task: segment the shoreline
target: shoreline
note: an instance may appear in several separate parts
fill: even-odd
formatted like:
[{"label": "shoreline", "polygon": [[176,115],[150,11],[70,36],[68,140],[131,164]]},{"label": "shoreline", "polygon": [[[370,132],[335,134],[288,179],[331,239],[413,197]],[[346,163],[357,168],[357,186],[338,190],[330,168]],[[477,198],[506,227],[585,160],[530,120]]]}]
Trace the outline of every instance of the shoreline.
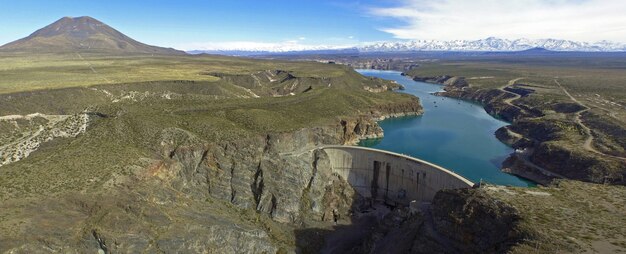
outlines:
[{"label": "shoreline", "polygon": [[[555,179],[554,175],[547,175],[543,173],[545,171],[535,170],[528,170],[529,166],[522,167],[521,165],[533,164],[526,158],[521,158],[517,155],[515,142],[510,142],[497,133],[502,129],[510,131],[509,129],[514,123],[514,119],[509,118],[490,110],[488,104],[478,100],[463,97],[459,94],[455,94],[450,92],[459,92],[454,89],[461,89],[462,92],[470,93],[466,88],[470,85],[462,79],[453,76],[445,75],[433,77],[426,77],[412,76],[402,72],[401,75],[411,78],[414,81],[429,83],[443,86],[443,90],[432,94],[437,96],[453,98],[465,101],[481,107],[490,115],[496,119],[506,122],[508,124],[496,130],[493,134],[499,141],[515,150],[511,153],[507,157],[500,167],[500,171],[509,174],[513,175],[532,182],[539,185],[549,185]],[[520,136],[520,134],[514,133]]]}]

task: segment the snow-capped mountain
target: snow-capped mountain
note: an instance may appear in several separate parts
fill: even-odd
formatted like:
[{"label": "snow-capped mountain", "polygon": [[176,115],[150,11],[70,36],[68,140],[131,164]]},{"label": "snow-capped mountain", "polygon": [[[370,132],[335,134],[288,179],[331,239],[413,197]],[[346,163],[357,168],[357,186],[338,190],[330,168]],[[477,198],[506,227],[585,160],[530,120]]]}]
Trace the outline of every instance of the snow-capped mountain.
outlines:
[{"label": "snow-capped mountain", "polygon": [[512,40],[489,37],[489,38],[478,40],[458,40],[448,41],[426,40],[419,40],[400,42],[383,42],[366,45],[358,48],[362,52],[383,52],[406,51],[520,51],[535,48],[542,48],[554,51],[575,51],[598,52],[626,51],[626,44],[603,41],[593,43],[570,41],[571,40],[548,39],[539,39],[535,40],[525,39],[520,39]]},{"label": "snow-capped mountain", "polygon": [[205,49],[186,51],[193,54],[204,53],[231,55],[253,55],[276,54],[284,54],[297,53],[301,54],[314,53],[363,52],[391,52],[414,51],[445,51],[468,52],[474,51],[487,52],[509,52],[522,51],[536,48],[540,48],[552,51],[591,52],[626,52],[626,44],[606,41],[601,41],[594,43],[555,39],[539,39],[535,40],[527,39],[517,39],[513,40],[491,37],[479,40],[454,40],[450,41],[422,40],[388,42],[366,43],[361,46],[351,47],[347,46],[303,45],[296,43],[249,43],[227,42],[214,45]]}]

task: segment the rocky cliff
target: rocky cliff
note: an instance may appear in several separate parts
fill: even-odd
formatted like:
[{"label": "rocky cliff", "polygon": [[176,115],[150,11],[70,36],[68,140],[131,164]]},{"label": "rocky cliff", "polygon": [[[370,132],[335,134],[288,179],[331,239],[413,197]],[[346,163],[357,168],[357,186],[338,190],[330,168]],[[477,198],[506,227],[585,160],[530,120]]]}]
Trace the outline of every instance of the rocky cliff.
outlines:
[{"label": "rocky cliff", "polygon": [[472,189],[464,189],[462,190],[444,190],[437,193],[433,202],[433,212],[434,226],[437,232],[450,239],[449,246],[458,252],[477,253],[504,253],[512,246],[521,241],[524,236],[517,227],[521,218],[518,211],[513,207],[503,202],[499,202],[480,190]]},{"label": "rocky cliff", "polygon": [[[1,251],[33,253],[41,250],[79,253],[103,251],[107,253],[128,252],[186,252],[259,253],[294,252],[301,248],[299,236],[293,232],[318,224],[329,225],[334,213],[339,213],[342,218],[348,218],[358,196],[344,180],[332,175],[327,155],[316,147],[326,144],[352,144],[363,138],[382,136],[382,130],[375,121],[390,116],[421,113],[419,101],[373,107],[362,115],[337,119],[336,124],[305,128],[291,132],[274,133],[227,141],[209,142],[191,132],[181,128],[163,128],[152,141],[154,155],[147,155],[109,177],[96,189],[86,192],[71,192],[48,198],[10,199],[0,206],[5,212],[12,211],[22,215],[1,223],[0,247]],[[44,207],[46,213],[37,212]]]},{"label": "rocky cliff", "polygon": [[520,227],[521,217],[519,211],[510,205],[495,198],[482,189],[462,189],[458,190],[443,190],[437,193],[431,205],[422,204],[422,209],[401,207],[384,212],[388,208],[382,207],[377,208],[379,215],[369,215],[368,219],[372,221],[364,235],[360,240],[355,241],[348,246],[336,246],[342,250],[337,252],[358,253],[507,253],[512,247],[522,243],[528,234]]}]

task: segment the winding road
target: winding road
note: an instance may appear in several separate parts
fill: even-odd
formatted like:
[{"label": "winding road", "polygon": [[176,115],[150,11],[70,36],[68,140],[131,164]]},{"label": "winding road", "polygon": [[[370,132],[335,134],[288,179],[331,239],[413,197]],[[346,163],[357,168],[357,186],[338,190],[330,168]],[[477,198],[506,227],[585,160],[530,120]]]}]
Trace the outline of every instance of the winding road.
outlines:
[{"label": "winding road", "polygon": [[513,79],[511,80],[505,85],[499,88],[499,90],[504,91],[502,92],[513,94],[515,97],[510,98],[503,100],[505,103],[515,107],[517,107],[516,105],[512,104],[513,101],[518,99],[521,98],[521,95],[511,92],[505,90],[505,88],[513,85],[518,81],[525,78],[521,77],[519,78]]},{"label": "winding road", "polygon": [[583,130],[587,136],[587,137],[583,144],[584,149],[597,154],[609,157],[626,161],[626,158],[607,154],[600,152],[593,147],[594,136],[593,138],[592,132],[590,128],[584,124],[581,118],[581,114],[591,109],[582,103],[569,93],[561,84],[556,78],[554,81],[565,94],[573,101],[585,109],[576,112],[575,117],[575,121]]},{"label": "winding road", "polygon": [[[593,144],[594,138],[592,132],[590,128],[584,124],[581,118],[582,113],[587,112],[590,108],[583,104],[574,97],[555,79],[554,81],[565,94],[573,101],[585,109],[575,113],[575,122],[582,128],[585,133],[587,137],[583,144],[583,148],[588,151],[604,156],[612,158],[626,161],[626,158],[605,154],[593,148]],[[511,92],[505,90],[505,88],[514,85],[518,81],[525,78],[521,77],[510,80],[507,84],[503,86],[498,88],[500,90],[506,93],[514,94],[514,97],[503,100],[503,102],[511,106],[518,107],[512,102],[522,97],[519,94]],[[543,173],[544,174],[564,178],[563,176],[552,172],[541,167],[533,163],[523,154],[521,158],[526,165],[535,169]],[[517,136],[521,136],[520,134],[513,132],[509,130],[510,134]]]},{"label": "winding road", "polygon": [[[561,90],[573,101],[585,109],[576,112],[574,120],[583,130],[587,137],[583,144],[583,148],[588,151],[604,156],[621,160],[626,160],[626,158],[607,154],[601,152],[597,150],[593,147],[594,137],[591,128],[584,124],[581,118],[583,113],[591,109],[587,106],[586,106],[567,91],[556,78],[554,81]],[[516,107],[512,102],[522,97],[521,95],[511,92],[505,90],[505,88],[514,85],[518,81],[525,78],[521,77],[510,80],[506,85],[499,88],[498,89],[504,92],[509,93],[514,95],[514,97],[503,100],[506,104]]]}]

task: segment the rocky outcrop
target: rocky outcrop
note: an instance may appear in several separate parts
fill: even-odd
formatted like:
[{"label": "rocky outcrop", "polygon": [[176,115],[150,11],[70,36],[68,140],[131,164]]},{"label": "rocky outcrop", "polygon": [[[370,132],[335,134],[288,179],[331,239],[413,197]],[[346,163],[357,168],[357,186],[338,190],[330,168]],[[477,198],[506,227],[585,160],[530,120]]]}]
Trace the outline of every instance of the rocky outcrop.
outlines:
[{"label": "rocky outcrop", "polygon": [[398,117],[414,115],[419,115],[423,113],[423,109],[420,104],[419,100],[415,99],[408,102],[402,103],[384,104],[376,106],[371,109],[369,113],[373,118],[379,120],[383,120],[390,117]]},{"label": "rocky outcrop", "polygon": [[343,144],[347,144],[356,145],[361,139],[382,138],[384,134],[382,128],[374,121],[371,119],[358,118],[360,119],[348,121],[346,120],[341,120],[340,124],[341,124],[343,130],[343,134],[341,138]]},{"label": "rocky outcrop", "polygon": [[441,84],[442,84],[452,77],[453,76],[444,75],[442,76],[437,76],[425,77],[415,76],[411,78],[415,81],[424,82],[430,83]]},{"label": "rocky outcrop", "polygon": [[433,253],[433,251],[441,251],[445,249],[436,247],[425,239],[431,235],[423,229],[425,229],[425,216],[419,212],[412,213],[408,207],[402,207],[393,209],[380,218],[373,217],[369,219],[377,222],[370,228],[367,235],[349,251],[352,253],[420,253],[422,249],[427,250],[422,253]]},{"label": "rocky outcrop", "polygon": [[520,220],[519,212],[513,207],[490,197],[479,189],[461,189],[457,190],[443,190],[437,193],[432,204],[432,212],[436,231],[451,240],[448,244],[458,252],[469,253],[504,253],[512,246],[521,241],[524,237],[517,227]]},{"label": "rocky outcrop", "polygon": [[533,89],[522,87],[520,85],[514,84],[513,85],[503,88],[503,90],[517,94],[521,96],[527,96],[535,92],[535,90]]},{"label": "rocky outcrop", "polygon": [[450,78],[444,81],[443,84],[444,84],[446,88],[451,89],[449,88],[458,89],[463,89],[467,87],[469,87],[469,83],[466,81],[464,77],[450,77]]},{"label": "rocky outcrop", "polygon": [[514,148],[527,146],[533,142],[523,136],[511,130],[510,126],[504,126],[500,128],[496,130],[495,134],[496,138],[502,142]]},{"label": "rocky outcrop", "polygon": [[[229,202],[241,209],[253,209],[266,214],[276,221],[286,223],[295,223],[300,220],[301,199],[305,192],[319,194],[323,193],[325,186],[317,181],[324,183],[329,179],[317,179],[329,176],[330,168],[321,168],[327,159],[324,154],[314,150],[316,146],[325,142],[333,143],[350,142],[359,138],[363,134],[367,134],[367,125],[358,120],[343,120],[340,125],[332,128],[308,129],[301,130],[294,133],[272,134],[262,137],[215,144],[194,143],[195,137],[176,129],[166,131],[164,141],[162,141],[162,153],[170,171],[174,170],[173,184],[189,195],[206,195]],[[318,211],[321,218],[322,207],[318,207],[321,203],[321,196],[307,198]]]},{"label": "rocky outcrop", "polygon": [[20,115],[0,116],[0,124],[9,124],[14,126],[12,135],[0,135],[0,140],[2,143],[0,146],[0,167],[7,164],[19,161],[27,157],[36,150],[43,144],[58,138],[63,138],[74,137],[86,131],[89,121],[89,115],[85,113],[70,115],[48,115],[37,113],[24,116]]},{"label": "rocky outcrop", "polygon": [[536,151],[530,156],[530,160],[534,163],[543,167],[551,172],[557,173],[570,179],[573,179],[596,183],[619,184],[623,185],[626,184],[626,176],[624,172],[624,165],[622,161],[614,161],[598,157],[591,154],[575,150],[569,149],[557,143],[549,142],[545,142],[536,146]]},{"label": "rocky outcrop", "polygon": [[504,102],[506,100],[514,98],[516,96],[498,89],[474,89],[467,86],[460,89],[453,86],[444,87],[445,92],[438,92],[437,95],[464,99],[474,101],[482,104],[487,112],[492,115],[497,116],[507,121],[512,122],[527,117],[538,117],[544,114],[542,112],[523,107],[511,105]]},{"label": "rocky outcrop", "polygon": [[447,75],[443,75],[441,76],[432,76],[426,77],[414,76],[411,78],[415,81],[431,83],[436,84],[440,84],[444,85],[449,88],[461,89],[470,85],[467,82],[464,77],[451,76]]},{"label": "rocky outcrop", "polygon": [[[482,189],[460,189],[456,190],[443,190],[437,193],[431,205],[423,205],[422,210],[414,211],[410,208],[396,208],[380,215],[370,218],[373,222],[365,236],[350,247],[344,247],[344,252],[357,253],[505,253],[513,247],[527,238],[527,234],[519,227],[521,220],[521,215],[514,207],[491,196]],[[377,210],[386,210],[380,206]]]},{"label": "rocky outcrop", "polygon": [[514,153],[503,162],[502,167],[502,171],[511,174],[527,179],[531,179],[535,182],[546,186],[556,179],[561,178],[554,174],[548,174],[547,172],[539,170],[537,167],[532,166],[526,158],[522,154]]}]

